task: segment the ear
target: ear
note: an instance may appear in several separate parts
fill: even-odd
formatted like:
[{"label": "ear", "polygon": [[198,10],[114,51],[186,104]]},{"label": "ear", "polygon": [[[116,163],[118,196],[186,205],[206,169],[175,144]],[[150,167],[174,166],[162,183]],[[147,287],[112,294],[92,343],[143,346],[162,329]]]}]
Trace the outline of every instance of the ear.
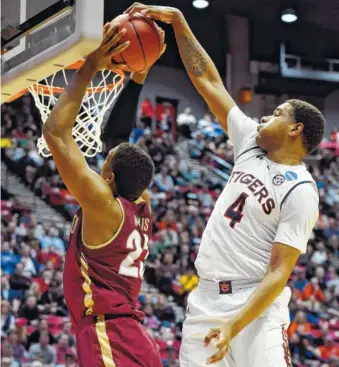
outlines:
[{"label": "ear", "polygon": [[304,128],[304,124],[300,122],[298,122],[292,125],[290,130],[289,132],[289,136],[297,136],[301,134]]},{"label": "ear", "polygon": [[105,180],[108,184],[109,185],[111,186],[115,181],[115,176],[113,172],[111,172],[105,179]]}]

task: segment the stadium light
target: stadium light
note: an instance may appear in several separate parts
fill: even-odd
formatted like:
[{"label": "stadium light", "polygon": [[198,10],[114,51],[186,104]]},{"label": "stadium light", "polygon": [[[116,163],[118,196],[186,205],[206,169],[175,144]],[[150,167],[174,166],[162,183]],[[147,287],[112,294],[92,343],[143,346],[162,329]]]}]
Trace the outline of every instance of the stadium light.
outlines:
[{"label": "stadium light", "polygon": [[198,9],[203,9],[208,7],[209,5],[209,1],[205,0],[194,0],[193,2],[193,6]]},{"label": "stadium light", "polygon": [[281,20],[286,23],[291,23],[295,22],[298,18],[296,11],[293,9],[289,8],[284,10],[281,15]]}]

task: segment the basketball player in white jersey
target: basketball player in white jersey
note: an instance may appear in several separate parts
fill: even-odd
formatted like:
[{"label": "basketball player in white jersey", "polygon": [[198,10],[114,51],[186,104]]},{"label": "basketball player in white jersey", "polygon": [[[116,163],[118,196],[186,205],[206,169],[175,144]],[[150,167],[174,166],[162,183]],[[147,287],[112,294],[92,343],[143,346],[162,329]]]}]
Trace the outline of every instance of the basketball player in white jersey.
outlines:
[{"label": "basketball player in white jersey", "polygon": [[289,322],[288,304],[291,294],[286,284],[300,254],[305,252],[307,242],[318,216],[318,192],[314,181],[301,160],[318,146],[323,137],[325,122],[323,115],[314,106],[299,100],[289,100],[275,109],[272,116],[263,117],[259,125],[243,114],[226,90],[213,62],[195,38],[181,12],[173,8],[134,4],[127,12],[141,12],[157,20],[172,24],[183,63],[194,85],[218,120],[234,146],[235,165],[229,181],[221,194],[205,229],[196,263],[200,281],[196,290],[191,293],[188,300],[187,315],[183,329],[183,340],[180,355],[180,367],[200,367],[215,363],[224,367],[275,367],[292,366],[286,333]]}]

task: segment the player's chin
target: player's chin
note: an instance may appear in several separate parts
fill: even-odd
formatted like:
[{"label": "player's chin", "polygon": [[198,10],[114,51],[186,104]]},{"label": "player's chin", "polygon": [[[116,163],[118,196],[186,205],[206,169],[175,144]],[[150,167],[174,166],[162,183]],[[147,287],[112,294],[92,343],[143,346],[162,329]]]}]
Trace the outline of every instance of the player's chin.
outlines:
[{"label": "player's chin", "polygon": [[267,147],[266,146],[264,137],[260,134],[260,133],[259,131],[256,137],[256,142],[259,147],[265,151],[267,151]]}]

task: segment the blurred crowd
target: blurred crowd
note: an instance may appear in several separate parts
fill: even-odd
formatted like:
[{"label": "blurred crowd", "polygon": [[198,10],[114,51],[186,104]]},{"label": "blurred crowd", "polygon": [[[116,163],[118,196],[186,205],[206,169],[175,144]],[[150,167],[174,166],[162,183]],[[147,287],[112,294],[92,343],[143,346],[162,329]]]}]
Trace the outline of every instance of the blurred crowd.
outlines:
[{"label": "blurred crowd", "polygon": [[[143,289],[139,297],[139,305],[146,315],[144,323],[150,333],[156,340],[159,346],[164,366],[177,366],[183,316],[179,311],[186,304],[187,294],[196,287],[198,280],[194,266],[202,234],[217,198],[226,182],[202,169],[195,169],[192,162],[201,162],[204,167],[214,163],[209,159],[212,154],[232,164],[233,160],[232,147],[216,122],[207,114],[199,120],[188,107],[183,113],[178,115],[175,127],[166,114],[158,121],[152,121],[152,115],[141,112],[131,140],[138,144],[150,154],[156,166],[156,172],[150,191],[153,213],[153,233]],[[38,221],[32,209],[22,206],[10,192],[10,188],[2,187],[1,309],[2,365],[12,367],[29,365],[36,366],[76,366],[75,340],[63,296],[62,283],[62,271],[68,236],[69,224],[50,226]],[[290,345],[294,366],[334,367],[339,365],[339,161],[336,149],[327,148],[318,152],[319,159],[309,167],[318,185],[320,196],[320,217],[307,248],[307,253],[301,256],[289,282],[293,294],[290,305],[291,323],[289,330]],[[78,208],[77,204],[64,186],[56,170],[53,160],[40,157],[36,149],[36,140],[40,136],[39,115],[30,96],[25,96],[12,104],[2,106],[2,156],[10,170],[17,174],[35,194],[40,196],[69,219]],[[180,151],[175,147],[183,141],[188,142],[190,159],[182,159]],[[100,154],[88,161],[93,168],[99,172],[105,158]]]}]

